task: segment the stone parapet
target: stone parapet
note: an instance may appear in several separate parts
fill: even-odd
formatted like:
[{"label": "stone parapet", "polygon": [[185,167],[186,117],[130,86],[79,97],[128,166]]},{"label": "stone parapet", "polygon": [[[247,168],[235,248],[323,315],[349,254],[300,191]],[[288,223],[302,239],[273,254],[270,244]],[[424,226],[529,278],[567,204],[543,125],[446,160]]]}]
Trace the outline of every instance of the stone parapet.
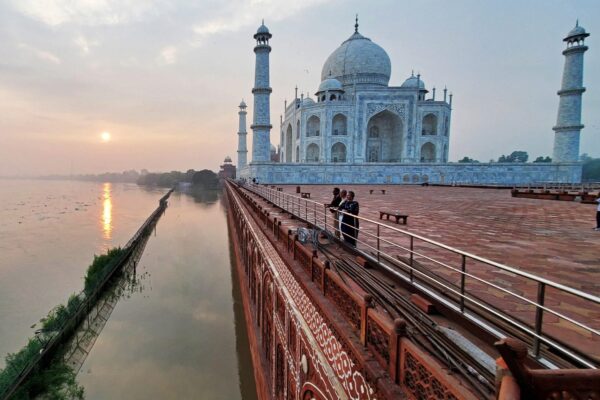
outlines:
[{"label": "stone parapet", "polygon": [[504,185],[508,186],[545,182],[581,183],[582,163],[475,163],[471,164],[455,163],[366,163],[358,164],[336,163],[260,163],[254,162],[240,171],[240,177],[249,179],[257,178],[260,183],[281,184],[421,184],[426,182],[437,184],[475,184]]}]

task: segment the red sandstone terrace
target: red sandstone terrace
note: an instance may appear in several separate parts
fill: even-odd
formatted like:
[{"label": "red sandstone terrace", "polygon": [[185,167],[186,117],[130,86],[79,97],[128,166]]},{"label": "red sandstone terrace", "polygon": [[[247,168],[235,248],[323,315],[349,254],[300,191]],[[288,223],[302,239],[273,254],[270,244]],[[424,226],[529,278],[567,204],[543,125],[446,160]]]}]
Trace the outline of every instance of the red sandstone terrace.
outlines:
[{"label": "red sandstone terrace", "polygon": [[[316,249],[310,242],[301,243],[299,228],[325,225],[331,230],[331,214],[323,209],[333,186],[303,186],[298,193],[311,193],[311,199],[301,198],[293,187],[250,186],[228,191],[230,226],[234,236],[238,265],[242,270],[246,311],[260,396],[266,398],[335,398],[343,393],[353,398],[391,398],[456,399],[489,398],[507,399],[548,398],[558,393],[586,396],[600,394],[600,380],[596,370],[574,369],[571,363],[553,353],[563,345],[580,355],[589,347],[586,361],[598,366],[596,324],[587,317],[598,311],[597,292],[578,299],[579,291],[563,287],[542,279],[519,282],[519,278],[532,279],[515,269],[495,269],[476,256],[478,234],[487,230],[475,223],[478,219],[487,220],[489,210],[517,210],[520,199],[511,199],[510,191],[435,187],[385,187],[385,194],[377,187],[353,187],[361,204],[361,216],[377,220],[381,207],[412,216],[407,227],[390,221],[376,229],[380,234],[376,240],[367,220],[362,220],[358,252],[332,238],[322,237]],[[506,311],[527,326],[542,327],[540,343],[517,330],[508,330],[501,323],[490,330],[468,318],[477,308],[486,311],[486,304]],[[460,260],[451,259],[463,253],[463,287],[468,295],[459,311],[429,294],[423,277],[428,274],[443,284],[432,289],[446,291],[460,283]],[[409,263],[406,253],[390,257],[406,235],[399,227],[425,237],[427,231],[415,231],[413,219],[427,225],[435,222],[441,229],[428,231],[442,236],[431,242],[414,243]],[[410,264],[411,281],[403,281],[385,272],[384,264],[403,268]],[[544,301],[535,306],[514,300],[536,298],[536,285],[541,283]],[[469,253],[444,252],[459,241],[470,244]],[[529,255],[524,248],[513,256],[527,261]],[[545,368],[547,361],[564,369],[552,371]],[[505,241],[502,231],[497,227],[489,230]],[[319,212],[330,220],[326,225],[317,218]],[[566,319],[553,318],[552,310],[559,311]],[[417,210],[425,210],[428,205],[432,209],[427,215],[420,215]],[[385,302],[392,299],[400,308],[388,307]],[[456,207],[457,202],[472,203],[471,207]],[[558,347],[548,347],[544,339],[551,339]],[[536,243],[534,235],[528,238],[529,247]],[[388,291],[387,300],[380,296],[382,288]],[[544,304],[547,313],[539,313],[539,304]],[[498,367],[489,368],[489,361],[495,359]],[[484,315],[478,314],[490,323],[498,323]],[[471,373],[460,365],[476,368]],[[523,244],[525,235],[515,235]],[[373,258],[373,248],[382,250]],[[495,334],[494,329],[505,330],[504,334]],[[523,226],[528,226],[528,218],[522,218]],[[444,237],[458,240],[450,244]],[[543,224],[536,229],[551,229]],[[576,326],[583,323],[589,331]],[[584,308],[577,302],[588,302]],[[440,342],[446,350],[440,352]]]},{"label": "red sandstone terrace", "polygon": [[[510,266],[594,295],[600,295],[600,233],[593,231],[595,211],[594,205],[568,202],[515,198],[511,197],[510,190],[434,186],[354,185],[342,185],[342,189],[353,190],[360,205],[360,216],[379,221],[379,213],[383,210],[397,211],[410,217],[408,225],[397,226],[393,221],[380,221],[458,249]],[[579,348],[600,358],[600,337],[592,337],[581,330],[550,316],[544,320],[544,330]],[[595,329],[600,329],[600,308],[590,308],[573,296],[549,292],[545,304],[555,306],[569,316],[584,320]],[[536,288],[507,274],[485,269],[483,265],[478,265],[481,276],[508,286],[515,292],[535,300]],[[534,308],[511,301],[497,291],[472,291],[491,303],[502,304],[517,317],[529,322],[533,321]],[[329,202],[334,185],[303,185],[300,190],[311,193],[311,200],[322,203]],[[420,252],[430,255],[434,252],[455,266],[461,266],[458,258],[424,245]],[[422,258],[421,263],[450,280],[455,280],[457,275]],[[295,194],[296,186],[279,186],[286,193]],[[392,242],[398,236],[390,232],[387,238]],[[364,223],[361,230],[374,229]],[[370,240],[364,233],[361,238]],[[385,189],[385,195],[378,189]]]}]

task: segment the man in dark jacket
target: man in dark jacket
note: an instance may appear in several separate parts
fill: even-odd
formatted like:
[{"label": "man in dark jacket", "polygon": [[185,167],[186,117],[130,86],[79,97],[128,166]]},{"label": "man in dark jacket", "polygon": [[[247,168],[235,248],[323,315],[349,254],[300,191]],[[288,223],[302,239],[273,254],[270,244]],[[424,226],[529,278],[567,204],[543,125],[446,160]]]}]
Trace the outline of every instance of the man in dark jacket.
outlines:
[{"label": "man in dark jacket", "polygon": [[354,200],[355,195],[353,191],[349,191],[348,194],[347,199],[339,209],[344,212],[342,219],[341,230],[345,241],[352,246],[356,246],[356,242],[358,234],[359,224],[359,219],[355,217],[359,214],[359,203]]}]

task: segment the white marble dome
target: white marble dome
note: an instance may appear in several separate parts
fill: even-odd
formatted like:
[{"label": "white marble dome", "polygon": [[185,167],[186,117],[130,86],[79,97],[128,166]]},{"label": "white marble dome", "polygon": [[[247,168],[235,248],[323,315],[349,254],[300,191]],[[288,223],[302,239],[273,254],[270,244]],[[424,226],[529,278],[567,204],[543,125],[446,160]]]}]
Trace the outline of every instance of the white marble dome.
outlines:
[{"label": "white marble dome", "polygon": [[423,80],[413,75],[412,75],[400,86],[403,88],[417,88],[417,83],[419,87],[419,89],[425,90],[425,84]]},{"label": "white marble dome", "polygon": [[391,75],[391,61],[384,49],[356,31],[351,37],[342,43],[327,59],[322,69],[321,80],[324,81],[329,78],[335,78],[340,81],[343,85],[349,85],[355,83],[371,84],[387,86]]},{"label": "white marble dome", "polygon": [[330,78],[323,80],[319,86],[318,91],[318,92],[333,91],[339,91],[343,90],[342,85],[342,83],[337,79],[333,78]]}]

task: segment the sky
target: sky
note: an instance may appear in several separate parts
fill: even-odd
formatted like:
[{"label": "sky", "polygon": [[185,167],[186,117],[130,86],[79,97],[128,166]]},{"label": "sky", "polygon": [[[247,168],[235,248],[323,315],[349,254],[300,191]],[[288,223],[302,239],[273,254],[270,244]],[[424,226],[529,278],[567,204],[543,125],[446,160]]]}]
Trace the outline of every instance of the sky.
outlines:
[{"label": "sky", "polygon": [[[551,154],[563,63],[563,38],[577,20],[590,34],[585,61],[582,130],[580,151],[600,158],[600,40],[600,0],[493,0],[411,0],[301,0],[0,0],[0,176],[114,172],[143,168],[154,171],[217,169],[227,154],[236,160],[239,101],[243,98],[248,104],[248,131],[251,123],[254,69],[253,36],[263,17],[271,32],[271,94],[272,143],[278,145],[279,116],[283,111],[284,99],[293,99],[295,87],[314,98],[324,60],[353,33],[355,13],[359,14],[359,31],[387,50],[392,63],[391,85],[399,85],[414,71],[420,73],[428,88],[437,87],[439,96],[445,85],[454,95],[450,139],[450,161],[468,156],[485,162],[516,150],[529,151],[530,159]],[[102,132],[111,132],[110,141],[102,141]]]}]

